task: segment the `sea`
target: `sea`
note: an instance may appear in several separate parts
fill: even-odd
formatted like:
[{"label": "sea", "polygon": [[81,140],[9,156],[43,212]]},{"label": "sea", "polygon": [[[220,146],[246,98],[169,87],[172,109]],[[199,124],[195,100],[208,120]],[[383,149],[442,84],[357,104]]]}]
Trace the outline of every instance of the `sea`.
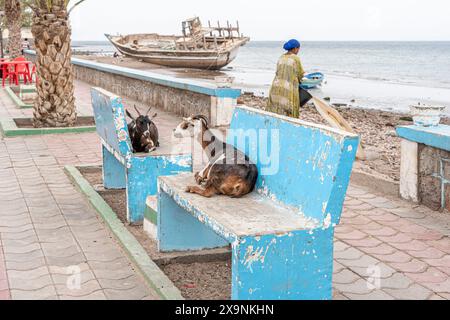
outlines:
[{"label": "sea", "polygon": [[[323,98],[328,97],[332,102],[357,107],[405,112],[412,106],[419,103],[446,106],[446,113],[450,114],[450,42],[317,42],[307,41],[302,43],[302,47],[299,55],[307,72],[323,72],[327,78],[320,88],[310,91],[315,96]],[[283,53],[282,42],[272,41],[252,41],[240,49],[238,58],[221,71],[234,79],[234,86],[257,95],[267,96],[269,89],[274,77],[277,60]],[[109,42],[88,41],[80,42],[74,41],[73,46],[75,51],[81,51],[96,55],[112,55],[116,50]]]}]

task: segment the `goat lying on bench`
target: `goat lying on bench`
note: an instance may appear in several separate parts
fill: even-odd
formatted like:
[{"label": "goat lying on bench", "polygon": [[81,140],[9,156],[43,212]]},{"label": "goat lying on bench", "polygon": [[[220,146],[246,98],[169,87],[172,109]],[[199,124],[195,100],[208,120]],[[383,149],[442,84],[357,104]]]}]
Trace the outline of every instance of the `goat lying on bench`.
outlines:
[{"label": "goat lying on bench", "polygon": [[256,165],[242,152],[230,145],[219,140],[208,127],[208,122],[205,116],[197,115],[183,120],[174,131],[175,137],[180,138],[189,135],[190,137],[194,136],[196,126],[202,127],[196,138],[206,153],[209,161],[207,165],[202,171],[195,174],[195,179],[198,184],[204,188],[197,186],[188,186],[185,192],[195,193],[205,197],[211,197],[217,194],[221,194],[229,196],[233,198],[239,198],[253,191],[255,186],[258,175],[258,171]]},{"label": "goat lying on bench", "polygon": [[258,177],[254,192],[237,199],[217,197],[212,201],[184,191],[187,185],[195,184],[195,176],[188,172],[169,177],[158,177],[158,248],[161,252],[188,251],[216,248],[231,245],[232,251],[231,299],[240,300],[260,300],[296,299],[307,300],[332,298],[333,256],[333,240],[335,227],[340,221],[342,209],[359,141],[358,137],[353,134],[239,105],[234,111],[226,141],[247,155],[258,167]]},{"label": "goat lying on bench", "polygon": [[159,134],[156,125],[153,121],[157,116],[157,112],[150,118],[148,115],[152,108],[151,106],[145,114],[146,115],[141,114],[139,110],[134,105],[134,108],[138,114],[137,118],[132,116],[130,112],[127,109],[126,112],[127,116],[133,120],[128,125],[128,129],[134,153],[148,153],[153,151],[160,146],[159,141]]}]

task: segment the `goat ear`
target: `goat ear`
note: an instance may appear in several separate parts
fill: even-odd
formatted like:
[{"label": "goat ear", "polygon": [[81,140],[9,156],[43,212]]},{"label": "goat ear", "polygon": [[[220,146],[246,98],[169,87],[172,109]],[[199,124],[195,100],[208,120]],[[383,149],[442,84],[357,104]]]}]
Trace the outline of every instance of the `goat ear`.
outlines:
[{"label": "goat ear", "polygon": [[133,120],[135,120],[135,119],[127,109],[126,111],[126,115]]}]

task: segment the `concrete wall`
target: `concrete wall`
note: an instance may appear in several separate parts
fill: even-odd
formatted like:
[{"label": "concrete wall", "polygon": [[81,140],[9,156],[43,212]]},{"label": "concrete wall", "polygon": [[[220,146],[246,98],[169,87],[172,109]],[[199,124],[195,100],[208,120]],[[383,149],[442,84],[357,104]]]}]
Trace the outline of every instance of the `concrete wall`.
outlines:
[{"label": "concrete wall", "polygon": [[402,155],[401,172],[400,193],[403,198],[424,204],[434,210],[446,210],[450,211],[450,126],[442,125],[434,127],[406,126],[397,128],[398,135],[402,138]]},{"label": "concrete wall", "polygon": [[443,179],[450,182],[450,152],[423,145],[419,145],[419,183],[418,187],[421,200],[423,204],[435,210],[439,210],[443,207],[450,211],[450,183],[443,183]]},{"label": "concrete wall", "polygon": [[[72,60],[75,78],[88,83],[94,86],[103,88],[120,96],[126,96],[144,104],[175,113],[181,116],[188,116],[201,113],[209,118],[213,126],[226,126],[230,124],[233,111],[237,104],[237,99],[241,93],[240,89],[226,88],[219,88],[213,84],[187,79],[180,79],[173,77],[134,69],[99,63],[81,59],[73,58]],[[29,50],[25,52],[28,59],[35,60],[36,56],[34,51]]]},{"label": "concrete wall", "polygon": [[168,87],[141,80],[133,79],[125,76],[112,74],[104,71],[100,71],[82,66],[74,65],[74,70],[75,78],[88,83],[94,86],[103,88],[120,96],[126,96],[138,101],[146,105],[153,106],[162,110],[176,113],[181,116],[188,116],[194,114],[202,114],[211,119],[211,97],[203,94]]}]

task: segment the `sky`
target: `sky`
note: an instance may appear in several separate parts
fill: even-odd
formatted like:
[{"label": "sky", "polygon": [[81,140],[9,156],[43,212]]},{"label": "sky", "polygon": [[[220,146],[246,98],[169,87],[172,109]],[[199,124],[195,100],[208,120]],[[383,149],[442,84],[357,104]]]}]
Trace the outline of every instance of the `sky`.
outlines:
[{"label": "sky", "polygon": [[181,34],[181,20],[198,15],[206,26],[209,19],[216,23],[219,19],[224,25],[228,19],[231,23],[239,19],[241,32],[255,40],[283,40],[294,38],[305,41],[450,41],[450,0],[327,0],[260,0],[256,1],[244,0],[228,0],[224,1],[204,0],[87,0],[72,12],[71,19],[74,40],[105,40],[104,33],[118,34],[141,33]]}]

